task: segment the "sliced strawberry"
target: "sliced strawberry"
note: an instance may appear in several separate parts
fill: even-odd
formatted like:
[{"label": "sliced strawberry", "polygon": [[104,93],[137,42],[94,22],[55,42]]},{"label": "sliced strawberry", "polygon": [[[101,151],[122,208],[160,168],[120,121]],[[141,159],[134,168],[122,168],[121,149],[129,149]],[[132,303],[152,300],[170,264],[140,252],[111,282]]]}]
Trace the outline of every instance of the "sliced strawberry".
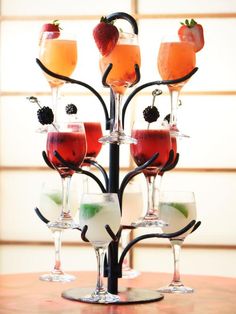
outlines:
[{"label": "sliced strawberry", "polygon": [[204,44],[204,34],[202,25],[197,23],[194,19],[191,19],[189,23],[189,21],[187,18],[184,23],[182,21],[181,26],[178,31],[178,35],[181,41],[190,41],[194,43],[194,48],[195,52],[201,51],[200,50],[203,48]]},{"label": "sliced strawberry", "polygon": [[114,48],[117,42],[119,37],[119,33],[118,29],[114,26],[112,22],[108,22],[106,18],[107,17],[102,17],[99,24],[94,28],[93,32],[93,36],[96,44],[99,50],[103,56],[105,56],[109,54]]},{"label": "sliced strawberry", "polygon": [[40,40],[41,42],[42,34],[45,32],[50,32],[47,35],[48,40],[49,39],[58,38],[60,35],[60,29],[61,31],[60,24],[58,20],[55,20],[51,23],[47,23],[42,26],[40,36]]}]

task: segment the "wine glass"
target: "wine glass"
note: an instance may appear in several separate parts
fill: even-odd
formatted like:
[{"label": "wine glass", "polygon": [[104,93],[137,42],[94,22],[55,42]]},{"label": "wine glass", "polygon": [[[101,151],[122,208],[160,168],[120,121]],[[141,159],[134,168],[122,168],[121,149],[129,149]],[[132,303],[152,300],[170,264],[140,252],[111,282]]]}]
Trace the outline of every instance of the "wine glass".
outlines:
[{"label": "wine glass", "polygon": [[[177,79],[183,77],[189,73],[194,69],[196,62],[196,58],[194,48],[194,44],[189,41],[181,41],[176,34],[176,36],[164,37],[160,45],[157,63],[159,72],[163,80],[172,80]],[[168,87],[170,94],[171,100],[171,104],[170,125],[172,132],[175,132],[176,136],[183,137],[187,136],[179,132],[177,125],[177,111],[179,103],[179,95],[182,87],[186,84],[187,80],[177,84],[169,84]]]},{"label": "wine glass", "polygon": [[[40,43],[39,58],[43,65],[51,71],[57,74],[63,75],[68,77],[72,74],[76,66],[77,62],[77,42],[74,35],[69,33],[65,33],[62,31],[58,32],[43,32],[40,39]],[[49,75],[45,73],[44,74],[51,88],[52,102],[52,109],[54,113],[54,123],[57,123],[58,117],[58,101],[60,88],[65,82]]]},{"label": "wine glass", "polygon": [[152,123],[140,122],[136,122],[133,126],[131,134],[137,140],[137,144],[131,144],[130,147],[131,154],[135,162],[138,166],[142,165],[150,159],[154,154],[159,153],[156,159],[147,167],[142,171],[146,179],[147,187],[147,207],[146,214],[133,224],[135,226],[140,226],[144,227],[149,226],[161,226],[166,223],[159,218],[158,208],[155,203],[155,179],[157,175],[161,170],[166,163],[168,159],[171,148],[171,140],[169,127],[164,125],[157,122]]},{"label": "wine glass", "polygon": [[[54,241],[55,261],[53,269],[48,273],[40,275],[39,279],[43,281],[56,282],[69,282],[75,280],[76,278],[74,275],[68,274],[63,271],[61,267],[61,246],[63,230],[62,229],[50,228]],[[40,212],[44,214],[48,219],[55,217],[60,209],[62,204],[62,200],[61,189],[56,185],[52,184],[44,183],[42,187],[40,195],[39,204]],[[78,194],[76,190],[70,190],[70,202],[73,209],[73,213],[77,211],[78,203]]]},{"label": "wine glass", "polygon": [[[177,231],[183,228],[187,225],[193,220],[196,220],[196,205],[194,192],[190,191],[162,191],[160,194],[160,201],[159,205],[160,213],[160,218],[168,222],[168,226],[165,226],[162,228],[164,233],[172,233]],[[170,242],[173,250],[174,260],[174,273],[173,278],[170,284],[164,287],[157,289],[161,292],[172,293],[191,293],[194,291],[192,288],[184,286],[180,279],[180,271],[179,266],[180,254],[181,248],[186,237],[193,230],[191,229],[175,238],[170,238]]]},{"label": "wine glass", "polygon": [[86,295],[80,300],[92,303],[111,303],[119,301],[119,296],[109,293],[103,284],[103,272],[104,256],[107,248],[112,239],[104,226],[108,224],[115,235],[119,231],[121,217],[119,203],[117,194],[111,193],[101,193],[99,194],[83,194],[80,207],[79,215],[80,227],[88,226],[88,228],[85,236],[93,246],[96,254],[98,271],[96,288],[90,295]]},{"label": "wine glass", "polygon": [[133,84],[134,84],[137,78],[135,68],[136,65],[140,66],[140,50],[138,44],[138,39],[136,34],[130,33],[120,32],[118,41],[111,53],[106,56],[103,56],[100,60],[100,69],[103,76],[110,63],[112,64],[112,68],[107,77],[106,82],[110,87],[113,93],[114,99],[114,119],[113,123],[112,130],[109,135],[102,137],[99,141],[103,143],[121,144],[125,144],[136,143],[136,140],[129,136],[125,134],[122,125],[120,118],[120,111],[122,103],[122,98],[125,93],[126,89]]},{"label": "wine glass", "polygon": [[[55,221],[50,222],[48,226],[52,228],[66,229],[77,228],[79,225],[75,223],[71,214],[69,203],[69,194],[71,178],[75,171],[68,166],[71,166],[76,168],[81,165],[86,154],[86,140],[84,128],[83,123],[77,122],[71,122],[69,123],[65,123],[57,124],[56,129],[55,126],[50,126],[47,136],[47,142],[46,147],[47,153],[47,157],[50,162],[55,168],[59,172],[62,182],[62,208],[60,217]],[[55,153],[57,152],[68,165],[66,165],[56,157]]]},{"label": "wine glass", "polygon": [[[102,147],[102,144],[98,141],[101,136],[102,136],[102,132],[101,123],[99,122],[93,122],[86,121],[84,124],[87,146],[87,152],[84,161],[82,165],[82,168],[88,171],[90,170],[91,164],[87,162],[86,161],[90,160],[95,161],[96,158],[100,151]],[[83,189],[84,193],[88,193],[89,192],[88,185],[88,176],[84,175],[86,176],[83,176]]]}]

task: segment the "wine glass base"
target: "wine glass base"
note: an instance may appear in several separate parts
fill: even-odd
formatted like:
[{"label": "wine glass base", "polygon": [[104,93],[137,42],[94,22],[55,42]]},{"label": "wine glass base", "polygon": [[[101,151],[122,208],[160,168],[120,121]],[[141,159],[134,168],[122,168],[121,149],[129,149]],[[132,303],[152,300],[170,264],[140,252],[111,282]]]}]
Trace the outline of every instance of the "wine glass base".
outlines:
[{"label": "wine glass base", "polygon": [[180,294],[193,293],[194,291],[194,289],[183,285],[183,284],[176,285],[174,284],[170,284],[170,285],[163,287],[157,289],[158,292],[165,293]]},{"label": "wine glass base", "polygon": [[136,270],[129,267],[126,267],[122,268],[122,278],[125,279],[132,279],[138,277],[140,274],[140,272]]},{"label": "wine glass base", "polygon": [[172,136],[173,136],[179,139],[184,138],[190,138],[190,136],[182,133],[175,127],[171,127],[170,131],[171,135]]},{"label": "wine glass base", "polygon": [[70,282],[75,280],[76,278],[75,276],[67,274],[61,273],[63,274],[58,274],[48,273],[50,274],[45,274],[40,276],[39,278],[41,281],[54,282]]},{"label": "wine glass base", "polygon": [[67,219],[64,219],[56,221],[52,222],[50,222],[46,225],[52,230],[54,229],[58,230],[73,229],[79,228],[79,224],[78,224],[74,221],[71,219],[65,220]]},{"label": "wine glass base", "polygon": [[101,143],[119,144],[137,144],[137,140],[129,136],[122,132],[113,132],[109,134],[109,135],[101,137],[98,141]]},{"label": "wine glass base", "polygon": [[36,129],[36,133],[47,133],[48,131],[48,125],[44,125],[42,126],[41,126]]},{"label": "wine glass base", "polygon": [[121,287],[123,288],[119,288],[119,290],[118,294],[119,300],[115,302],[110,302],[104,303],[92,301],[93,300],[88,297],[89,295],[90,297],[93,292],[93,288],[73,288],[62,292],[62,297],[66,298],[67,299],[75,301],[88,303],[105,304],[115,303],[116,304],[133,304],[153,302],[159,301],[163,299],[164,295],[154,290],[141,289],[137,288],[133,288],[129,287],[125,288]]},{"label": "wine glass base", "polygon": [[161,220],[157,218],[153,219],[142,218],[136,222],[132,223],[131,222],[131,226],[136,227],[161,227],[161,228],[165,226],[168,226],[168,224],[162,220]]},{"label": "wine glass base", "polygon": [[120,299],[118,295],[114,295],[110,293],[107,292],[107,293],[101,295],[95,294],[87,295],[81,298],[81,302],[92,303],[106,304],[117,303],[119,300],[120,302]]}]

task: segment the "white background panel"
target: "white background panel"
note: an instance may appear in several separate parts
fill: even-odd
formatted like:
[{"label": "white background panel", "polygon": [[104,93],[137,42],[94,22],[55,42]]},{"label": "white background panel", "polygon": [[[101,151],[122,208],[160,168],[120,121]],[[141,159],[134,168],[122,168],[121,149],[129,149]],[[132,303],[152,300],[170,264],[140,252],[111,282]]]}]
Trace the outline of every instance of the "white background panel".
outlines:
[{"label": "white background panel", "polygon": [[222,0],[201,1],[197,0],[183,0],[179,1],[175,0],[167,0],[163,1],[159,0],[139,0],[138,3],[139,12],[145,14],[162,14],[191,13],[230,13],[236,10],[236,5],[235,1],[227,0],[222,1]]},{"label": "white background panel", "polygon": [[26,0],[2,0],[2,14],[5,15],[37,15],[50,15],[54,16],[59,15],[78,15],[78,20],[80,15],[103,15],[109,14],[113,12],[122,11],[129,12],[130,8],[130,0],[122,0],[116,1],[112,0],[99,0],[99,2],[96,0],[85,0],[87,1],[79,0],[57,0],[55,6],[55,0],[40,0],[39,2]]}]

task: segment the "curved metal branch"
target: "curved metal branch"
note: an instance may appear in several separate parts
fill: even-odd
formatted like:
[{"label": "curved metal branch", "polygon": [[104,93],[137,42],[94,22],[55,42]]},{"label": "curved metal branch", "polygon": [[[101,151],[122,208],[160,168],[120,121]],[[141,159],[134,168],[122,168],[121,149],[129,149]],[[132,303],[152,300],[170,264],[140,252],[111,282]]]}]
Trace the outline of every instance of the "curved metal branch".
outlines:
[{"label": "curved metal branch", "polygon": [[45,151],[43,151],[42,154],[43,158],[45,162],[48,166],[49,167],[54,170],[56,170],[56,168],[54,166],[49,160]]},{"label": "curved metal branch", "polygon": [[86,225],[85,224],[81,231],[81,237],[84,242],[89,242],[89,241],[86,237],[86,233],[88,229],[88,226]]},{"label": "curved metal branch", "polygon": [[54,151],[54,154],[57,159],[65,166],[69,168],[78,173],[80,173],[86,175],[90,177],[94,180],[95,180],[97,184],[98,184],[100,188],[103,193],[106,193],[107,190],[106,189],[103,185],[101,181],[92,173],[88,171],[81,169],[83,168],[76,167],[70,163],[69,163],[63,159],[61,155],[56,151]]},{"label": "curved metal branch", "polygon": [[173,80],[169,80],[155,81],[149,82],[139,86],[128,96],[124,104],[122,111],[122,124],[124,127],[125,113],[127,108],[130,102],[135,95],[143,89],[154,85],[164,85],[177,84],[186,80],[190,78],[197,72],[198,68],[196,66],[190,73],[183,77],[178,79]]},{"label": "curved metal branch", "polygon": [[143,170],[147,167],[158,157],[159,153],[155,153],[150,159],[140,166],[137,167],[126,175],[123,179],[121,184],[120,187],[118,194],[119,199],[121,207],[122,207],[122,198],[124,190],[129,181],[135,176],[142,172],[142,170]]},{"label": "curved metal branch", "polygon": [[108,121],[109,119],[108,111],[105,103],[103,99],[99,93],[92,87],[86,83],[67,77],[63,75],[57,74],[51,71],[46,67],[43,64],[37,57],[36,60],[37,63],[44,72],[51,76],[59,79],[73,84],[77,84],[82,86],[88,89],[97,97],[101,104],[103,108],[105,116],[105,120]]},{"label": "curved metal branch", "polygon": [[111,228],[107,223],[105,226],[105,228],[107,232],[115,243],[116,242],[118,241],[118,238],[114,233]]},{"label": "curved metal branch", "polygon": [[34,209],[38,217],[46,224],[50,223],[49,222],[49,220],[45,217],[44,216],[36,206]]},{"label": "curved metal branch", "polygon": [[201,221],[198,221],[194,226],[191,232],[192,233],[197,230],[200,225],[201,225]]},{"label": "curved metal branch", "polygon": [[133,29],[133,32],[136,34],[138,34],[138,26],[136,20],[130,15],[124,12],[117,12],[106,16],[106,19],[109,21],[113,21],[117,19],[124,19],[128,21],[131,25]]},{"label": "curved metal branch", "polygon": [[[105,228],[107,232],[110,236],[113,241],[117,242],[118,240],[118,238],[114,233],[111,228],[107,223],[105,226]],[[81,231],[81,236],[82,240],[86,242],[91,242],[87,239],[86,234],[88,229],[88,225],[84,225],[84,226]]]},{"label": "curved metal branch", "polygon": [[102,79],[102,83],[104,87],[110,87],[107,83],[107,78],[113,66],[112,62],[111,64],[110,62],[103,74]]},{"label": "curved metal branch", "polygon": [[84,162],[92,165],[96,167],[102,174],[104,178],[106,189],[106,190],[108,189],[109,179],[107,174],[105,170],[97,161],[87,158],[86,159],[85,157]]},{"label": "curved metal branch", "polygon": [[139,66],[140,65],[136,64],[134,65],[135,69],[135,72],[136,76],[135,81],[128,87],[133,87],[135,85],[140,81],[140,76],[141,78]]},{"label": "curved metal branch", "polygon": [[[165,233],[160,233],[162,234],[156,233],[154,233],[142,235],[136,238],[129,243],[125,248],[122,253],[120,257],[119,264],[120,267],[122,267],[122,264],[127,253],[131,248],[133,246],[138,242],[145,239],[152,238],[172,238],[177,237],[182,234],[186,232],[194,226],[196,222],[195,220],[192,220],[190,223],[180,230],[176,232],[167,234]],[[200,225],[199,223],[198,227]]]},{"label": "curved metal branch", "polygon": [[106,193],[107,191],[107,190],[99,179],[92,173],[88,171],[84,170],[81,168],[79,168],[77,172],[88,176],[92,178],[98,185],[103,193]]},{"label": "curved metal branch", "polygon": [[179,160],[179,153],[176,153],[176,156],[174,160],[173,161],[174,156],[174,152],[171,148],[171,151],[170,151],[168,160],[164,166],[158,174],[159,175],[161,176],[165,173],[163,172],[169,171],[175,168]]},{"label": "curved metal branch", "polygon": [[[102,83],[104,87],[109,87],[111,86],[107,84],[107,78],[113,66],[112,62],[111,64],[110,62],[106,69],[102,77]],[[128,87],[133,87],[135,85],[140,81],[140,76],[141,78],[139,66],[140,65],[136,64],[134,65],[135,71],[135,78],[134,82]]]}]

